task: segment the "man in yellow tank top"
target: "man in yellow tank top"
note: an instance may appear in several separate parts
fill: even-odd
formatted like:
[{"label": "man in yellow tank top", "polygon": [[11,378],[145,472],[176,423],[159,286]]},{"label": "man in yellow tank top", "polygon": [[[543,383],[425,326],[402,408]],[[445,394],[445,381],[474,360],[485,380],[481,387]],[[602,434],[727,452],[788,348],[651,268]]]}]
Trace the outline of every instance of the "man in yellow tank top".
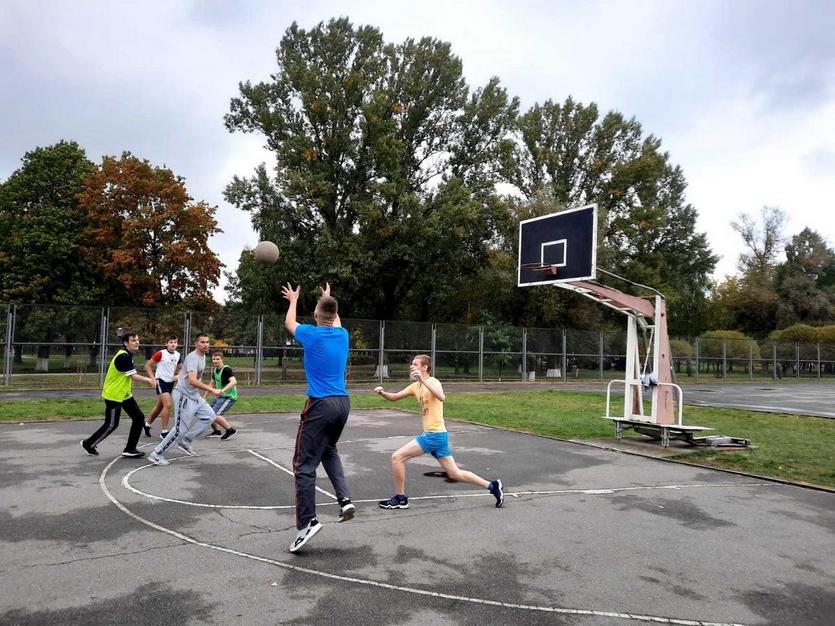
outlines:
[{"label": "man in yellow tank top", "polygon": [[420,405],[423,433],[392,454],[391,461],[395,492],[393,497],[379,502],[380,508],[389,509],[408,508],[408,498],[405,493],[405,464],[407,460],[426,454],[431,454],[439,463],[451,480],[467,482],[478,485],[488,490],[496,499],[496,507],[502,507],[504,499],[502,479],[487,481],[474,473],[458,468],[453,458],[443,417],[443,404],[445,397],[441,383],[431,375],[431,358],[426,355],[417,355],[411,363],[410,376],[415,382],[397,393],[387,392],[381,387],[376,387],[375,392],[390,401],[397,401],[410,396],[416,397]]}]

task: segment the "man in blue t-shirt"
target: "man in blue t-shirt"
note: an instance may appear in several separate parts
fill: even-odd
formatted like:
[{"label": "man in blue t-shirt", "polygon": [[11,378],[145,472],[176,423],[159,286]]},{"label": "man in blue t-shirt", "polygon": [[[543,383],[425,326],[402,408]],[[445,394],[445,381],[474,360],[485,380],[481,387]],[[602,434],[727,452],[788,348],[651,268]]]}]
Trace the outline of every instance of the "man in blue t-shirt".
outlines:
[{"label": "man in blue t-shirt", "polygon": [[316,467],[322,464],[334,488],[340,508],[339,522],[353,518],[356,509],[352,503],[336,445],[347,420],[350,407],[345,382],[345,374],[349,350],[349,335],[341,325],[336,298],[330,296],[330,285],[326,283],[314,312],[316,326],[297,323],[296,318],[300,286],[294,290],[289,282],[282,289],[283,297],[290,302],[285,318],[285,326],[304,350],[304,368],[308,385],[306,401],[297,433],[293,465],[296,495],[295,499],[297,534],[289,552],[297,552],[323,527],[316,517],[315,502]]}]

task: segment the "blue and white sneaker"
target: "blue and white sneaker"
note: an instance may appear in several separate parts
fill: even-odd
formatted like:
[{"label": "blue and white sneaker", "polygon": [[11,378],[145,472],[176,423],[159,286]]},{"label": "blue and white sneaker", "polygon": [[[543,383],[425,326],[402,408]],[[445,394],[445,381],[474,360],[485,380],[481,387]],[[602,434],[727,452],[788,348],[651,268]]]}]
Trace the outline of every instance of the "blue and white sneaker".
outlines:
[{"label": "blue and white sneaker", "polygon": [[405,509],[409,508],[408,499],[406,495],[393,495],[390,499],[379,501],[378,506],[384,509]]},{"label": "blue and white sneaker", "polygon": [[155,455],[157,454],[153,452],[146,458],[149,462],[155,465],[161,466],[168,465],[170,462],[163,457]]},{"label": "blue and white sneaker", "polygon": [[297,535],[294,541],[289,548],[290,553],[294,553],[301,549],[307,542],[321,530],[322,525],[315,517],[303,528],[297,532]]},{"label": "blue and white sneaker", "polygon": [[496,499],[496,508],[501,508],[504,501],[503,484],[500,478],[490,482],[490,484],[488,488],[490,492]]}]

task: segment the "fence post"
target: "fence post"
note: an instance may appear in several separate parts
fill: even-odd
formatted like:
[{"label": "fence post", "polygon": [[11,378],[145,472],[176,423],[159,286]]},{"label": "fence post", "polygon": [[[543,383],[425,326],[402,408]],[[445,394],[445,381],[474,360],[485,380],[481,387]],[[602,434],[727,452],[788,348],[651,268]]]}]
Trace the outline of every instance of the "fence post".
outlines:
[{"label": "fence post", "polygon": [[11,377],[13,357],[13,348],[14,326],[16,307],[9,306],[7,310],[7,317],[5,341],[4,362],[4,386],[9,386],[11,382]]},{"label": "fence post", "polygon": [[184,314],[184,328],[183,333],[185,350],[188,352],[191,345],[191,312],[187,310]]},{"label": "fence post", "polygon": [[778,376],[777,365],[777,347],[775,342],[772,346],[773,350],[772,351],[773,356],[772,357],[772,376],[773,380],[777,380]]},{"label": "fence post", "polygon": [[528,381],[527,368],[527,328],[523,326],[522,331],[522,355],[521,372],[521,376],[523,381]]},{"label": "fence post", "polygon": [[599,380],[602,381],[603,379],[603,368],[604,346],[604,336],[601,330],[599,333]]},{"label": "fence post", "polygon": [[262,382],[263,348],[263,327],[264,323],[263,319],[263,315],[258,315],[257,321],[256,356],[256,361],[255,365],[256,369],[255,376],[255,382],[257,386],[260,386]]},{"label": "fence post", "polygon": [[385,336],[385,321],[381,319],[379,329],[379,346],[378,369],[378,376],[380,384],[382,385],[383,379]]},{"label": "fence post", "polygon": [[695,355],[696,377],[696,384],[699,384],[700,376],[700,344],[698,336],[695,340]]},{"label": "fence post", "polygon": [[816,348],[817,346],[817,377],[819,380],[822,376],[821,352],[820,342],[818,342]]},{"label": "fence post", "polygon": [[484,327],[479,325],[479,382],[483,382],[484,353]]},{"label": "fence post", "polygon": [[564,382],[567,381],[567,339],[566,330],[562,328],[562,378]]},{"label": "fence post", "polygon": [[753,341],[749,341],[749,381],[753,381],[753,371],[754,367],[753,362]]},{"label": "fence post", "polygon": [[795,370],[795,374],[796,379],[800,379],[800,349],[799,342],[795,342],[796,350]]},{"label": "fence post", "polygon": [[109,307],[107,307],[102,309],[102,314],[100,324],[100,346],[99,369],[99,385],[102,386],[104,381],[105,373],[105,366],[107,354],[107,341],[109,333]]},{"label": "fence post", "polygon": [[723,339],[722,344],[722,376],[723,382],[726,378],[727,366],[727,357],[726,353],[727,341]]},{"label": "fence post", "polygon": [[431,329],[430,352],[433,371],[436,371],[437,366],[436,353],[436,324],[433,322],[431,325]]}]

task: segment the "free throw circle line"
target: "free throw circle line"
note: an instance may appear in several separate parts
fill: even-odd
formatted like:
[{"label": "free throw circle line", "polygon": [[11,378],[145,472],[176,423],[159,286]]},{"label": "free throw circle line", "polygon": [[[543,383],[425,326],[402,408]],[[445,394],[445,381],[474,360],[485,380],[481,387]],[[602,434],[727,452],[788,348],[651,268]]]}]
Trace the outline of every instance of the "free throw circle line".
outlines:
[{"label": "free throw circle line", "polygon": [[606,617],[679,626],[744,626],[743,624],[694,620],[610,611],[561,607],[526,605],[443,593],[428,590],[390,584],[372,580],[345,576],[299,566],[269,558],[204,542],[146,519],[130,510],[113,496],[106,484],[107,472],[122,457],[116,457],[102,469],[99,481],[100,487],[106,496],[119,510],[140,523],[193,545],[271,565],[284,569],[328,579],[416,595],[513,609],[579,616]]}]

